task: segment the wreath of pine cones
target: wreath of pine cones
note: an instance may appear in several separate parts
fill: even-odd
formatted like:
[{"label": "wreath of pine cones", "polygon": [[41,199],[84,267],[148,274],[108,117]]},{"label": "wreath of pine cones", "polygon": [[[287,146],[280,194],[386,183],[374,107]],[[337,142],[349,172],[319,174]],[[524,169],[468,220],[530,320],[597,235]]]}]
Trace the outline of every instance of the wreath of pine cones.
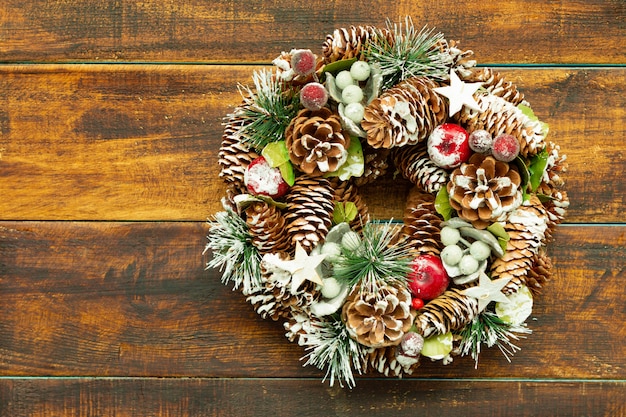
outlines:
[{"label": "wreath of pine cones", "polygon": [[[545,249],[569,204],[562,177],[567,165],[558,145],[547,140],[548,125],[538,120],[518,88],[492,69],[477,67],[472,53],[430,29],[416,29],[409,18],[398,24],[387,23],[385,28],[362,26],[338,29],[328,35],[319,53],[299,48],[282,53],[273,62],[273,67],[253,73],[253,86],[238,86],[243,100],[226,119],[219,157],[220,177],[228,184],[222,210],[211,219],[207,250],[213,254],[206,266],[221,269],[223,282],[241,291],[260,316],[283,322],[287,338],[305,348],[304,361],[325,371],[330,382],[354,387],[354,375],[373,372],[396,377],[413,374],[423,358],[449,363],[455,355],[470,355],[477,361],[481,346],[498,346],[507,358],[519,349],[513,342],[530,331],[524,323],[531,313],[533,298],[551,276],[552,265]],[[403,222],[371,220],[360,188],[379,179],[412,183]]]}]

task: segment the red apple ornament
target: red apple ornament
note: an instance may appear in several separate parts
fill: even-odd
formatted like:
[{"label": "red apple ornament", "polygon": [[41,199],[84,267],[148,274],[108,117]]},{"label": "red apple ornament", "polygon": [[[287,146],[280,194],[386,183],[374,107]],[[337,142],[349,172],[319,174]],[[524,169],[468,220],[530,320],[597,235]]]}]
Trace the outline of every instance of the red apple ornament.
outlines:
[{"label": "red apple ornament", "polygon": [[441,259],[437,256],[429,254],[424,254],[415,258],[411,263],[411,271],[408,276],[408,288],[414,297],[424,300],[431,300],[442,294],[448,287],[450,280],[449,276],[445,270]]},{"label": "red apple ornament", "polygon": [[469,135],[467,131],[459,125],[451,123],[445,123],[436,127],[430,135],[427,143],[428,153],[431,160],[440,167],[447,169],[455,168],[468,160],[472,153],[469,144]]},{"label": "red apple ornament", "polygon": [[262,195],[270,197],[274,199],[279,198],[285,195],[289,189],[289,186],[282,176],[279,168],[273,168],[269,165],[264,157],[261,156],[254,159],[247,167],[244,176],[244,182],[249,192],[254,195]]}]

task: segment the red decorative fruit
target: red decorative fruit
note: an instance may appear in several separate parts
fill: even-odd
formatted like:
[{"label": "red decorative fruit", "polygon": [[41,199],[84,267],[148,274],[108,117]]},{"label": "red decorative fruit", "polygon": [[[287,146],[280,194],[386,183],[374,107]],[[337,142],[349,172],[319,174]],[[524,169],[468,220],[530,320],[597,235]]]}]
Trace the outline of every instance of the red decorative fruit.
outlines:
[{"label": "red decorative fruit", "polygon": [[418,310],[422,308],[425,304],[423,300],[419,298],[412,298],[412,307],[414,310]]},{"label": "red decorative fruit", "polygon": [[273,168],[269,165],[264,157],[260,156],[253,160],[248,166],[244,175],[244,182],[249,192],[254,195],[262,195],[274,198],[279,198],[286,194],[289,189],[287,182],[283,179],[279,168]]},{"label": "red decorative fruit", "polygon": [[457,168],[460,164],[467,161],[472,153],[469,144],[469,134],[464,128],[456,124],[448,123],[444,123],[433,130],[428,139],[427,145],[430,158],[437,165],[445,169]]},{"label": "red decorative fruit", "polygon": [[326,105],[328,98],[328,92],[322,84],[316,82],[312,82],[307,84],[301,89],[300,94],[300,100],[303,106],[307,109],[313,111],[319,110]]},{"label": "red decorative fruit", "polygon": [[413,296],[422,300],[431,300],[437,297],[443,293],[449,285],[450,279],[446,271],[440,258],[437,256],[429,254],[425,254],[417,257],[411,262],[411,271],[408,276],[408,287]]},{"label": "red decorative fruit", "polygon": [[299,50],[292,51],[291,64],[293,69],[296,74],[305,76],[314,72],[316,65],[316,58],[312,51],[307,49],[301,49]]},{"label": "red decorative fruit", "polygon": [[501,134],[495,138],[493,144],[492,149],[492,153],[495,158],[500,161],[506,162],[510,162],[514,160],[519,153],[520,149],[520,145],[518,140],[513,136],[509,134]]}]

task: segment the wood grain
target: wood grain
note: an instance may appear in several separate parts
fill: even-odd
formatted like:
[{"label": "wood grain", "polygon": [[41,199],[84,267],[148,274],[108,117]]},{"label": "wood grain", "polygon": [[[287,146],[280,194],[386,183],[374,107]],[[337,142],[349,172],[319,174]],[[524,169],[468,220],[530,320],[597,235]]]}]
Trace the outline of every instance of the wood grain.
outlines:
[{"label": "wood grain", "polygon": [[409,416],[431,414],[447,416],[549,416],[553,417],[576,416],[617,417],[625,414],[626,393],[624,382],[588,381],[582,383],[567,381],[514,381],[507,380],[481,381],[401,380],[361,380],[355,390],[330,388],[316,380],[294,379],[157,379],[134,378],[114,379],[27,379],[0,380],[0,414],[15,417],[100,416],[132,417],[139,416],[180,417],[232,417],[297,415],[304,417],[327,415]]},{"label": "wood grain", "polygon": [[5,0],[0,8],[0,60],[7,62],[143,61],[160,62],[269,62],[283,50],[295,48],[319,49],[326,35],[336,28],[369,24],[384,27],[386,17],[395,22],[408,15],[412,16],[418,28],[425,24],[444,32],[448,39],[461,39],[463,47],[475,50],[482,62],[519,63],[624,64],[622,41],[625,28],[626,6],[622,0],[570,0],[564,1],[516,0],[504,2],[442,2],[432,0],[391,2],[380,0],[368,2],[367,8],[357,0],[331,1],[315,0],[304,2],[289,0],[278,2],[251,0],[246,2],[186,0],[176,2],[116,0],[97,1],[75,0],[50,1],[42,0]]},{"label": "wood grain", "polygon": [[[4,296],[0,308],[0,374],[35,376],[91,376],[290,377],[322,377],[323,373],[312,367],[302,368],[302,349],[284,338],[281,323],[261,320],[241,294],[221,284],[219,271],[204,271],[205,258],[201,255],[205,242],[206,225],[202,223],[1,222],[0,229],[0,293]],[[537,300],[529,325],[534,334],[518,342],[521,349],[509,364],[497,349],[485,350],[477,370],[469,357],[458,358],[449,366],[424,361],[416,378],[496,378],[504,375],[515,378],[556,378],[623,379],[626,375],[624,340],[626,336],[623,281],[626,277],[623,260],[626,255],[626,226],[564,226],[559,228],[551,253],[556,266],[556,276]]]},{"label": "wood grain", "polygon": [[[249,83],[254,66],[35,65],[31,66],[0,66],[0,196],[0,218],[15,220],[188,220],[201,221],[220,208],[219,198],[224,194],[224,185],[218,178],[217,154],[222,134],[221,119],[241,100],[235,88],[238,82]],[[567,220],[571,222],[621,222],[626,185],[623,181],[604,181],[626,171],[626,159],[622,156],[626,145],[626,69],[534,68],[501,69],[526,95],[539,117],[550,124],[552,140],[559,144],[568,158],[570,169],[566,178],[571,204]],[[409,184],[403,181],[386,180],[366,188],[364,194],[375,218],[401,217]]]}]

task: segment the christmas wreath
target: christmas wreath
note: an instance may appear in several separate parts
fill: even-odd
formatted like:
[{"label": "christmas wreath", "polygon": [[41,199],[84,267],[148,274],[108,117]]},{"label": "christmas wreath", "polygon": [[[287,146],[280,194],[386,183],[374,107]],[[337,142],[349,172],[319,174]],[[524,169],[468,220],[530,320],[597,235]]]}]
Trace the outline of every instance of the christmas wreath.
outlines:
[{"label": "christmas wreath", "polygon": [[[283,52],[273,62],[273,68],[253,72],[253,86],[238,86],[243,100],[226,119],[218,161],[228,190],[222,201],[224,208],[211,219],[207,250],[213,253],[206,268],[221,268],[223,282],[241,290],[260,316],[284,322],[287,338],[306,348],[305,362],[324,370],[329,381],[354,386],[354,373],[376,372],[397,377],[414,373],[422,357],[449,363],[454,355],[471,355],[477,363],[481,347],[498,346],[507,358],[517,350],[516,340],[530,332],[525,323],[531,312],[534,297],[551,275],[551,264],[545,248],[569,204],[561,175],[567,164],[557,145],[546,140],[548,126],[537,119],[518,87],[490,68],[477,67],[472,53],[429,28],[416,29],[409,17],[405,21],[382,28],[360,26],[338,29],[327,36],[319,56],[304,48]],[[402,222],[372,220],[359,188],[382,178],[412,184]]]}]

